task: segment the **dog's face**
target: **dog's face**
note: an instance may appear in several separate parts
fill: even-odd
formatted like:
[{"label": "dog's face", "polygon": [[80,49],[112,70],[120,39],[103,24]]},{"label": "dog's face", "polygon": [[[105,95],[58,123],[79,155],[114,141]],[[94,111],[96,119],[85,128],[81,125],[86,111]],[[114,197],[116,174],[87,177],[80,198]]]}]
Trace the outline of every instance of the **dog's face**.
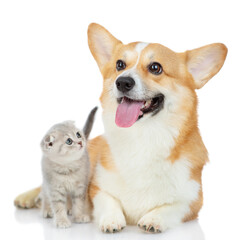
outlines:
[{"label": "dog's face", "polygon": [[147,119],[152,119],[156,118],[163,113],[169,116],[168,113],[172,116],[179,115],[183,116],[196,111],[197,100],[195,90],[203,87],[221,68],[227,55],[227,49],[224,44],[217,43],[182,53],[176,53],[169,49],[159,44],[136,42],[125,45],[114,37],[105,29],[101,26],[96,24],[91,24],[88,31],[89,47],[99,67],[104,79],[104,85],[101,97],[101,102],[104,109],[110,113],[115,115],[115,122],[120,127],[130,127],[137,122],[142,122]]}]

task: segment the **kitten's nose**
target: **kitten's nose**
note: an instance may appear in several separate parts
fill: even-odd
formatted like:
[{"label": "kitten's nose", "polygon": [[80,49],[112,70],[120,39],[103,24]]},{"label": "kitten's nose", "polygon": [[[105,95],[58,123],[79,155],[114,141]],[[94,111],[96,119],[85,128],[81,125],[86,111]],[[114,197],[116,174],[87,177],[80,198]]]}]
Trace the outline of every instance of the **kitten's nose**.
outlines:
[{"label": "kitten's nose", "polygon": [[83,145],[81,141],[77,143],[82,147],[83,147]]}]

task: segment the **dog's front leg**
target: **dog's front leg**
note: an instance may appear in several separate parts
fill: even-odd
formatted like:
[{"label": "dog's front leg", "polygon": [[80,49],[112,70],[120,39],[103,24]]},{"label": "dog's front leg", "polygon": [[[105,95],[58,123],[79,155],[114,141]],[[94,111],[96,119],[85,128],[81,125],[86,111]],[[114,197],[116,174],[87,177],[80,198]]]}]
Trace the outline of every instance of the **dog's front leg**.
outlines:
[{"label": "dog's front leg", "polygon": [[162,232],[168,229],[168,228],[172,228],[180,224],[185,216],[189,211],[189,204],[183,203],[177,203],[169,205],[164,205],[160,207],[156,208],[149,212],[140,219],[138,223],[138,227],[147,232],[158,233]]},{"label": "dog's front leg", "polygon": [[126,221],[121,207],[119,202],[110,195],[104,192],[99,191],[93,199],[94,209],[93,214],[95,222],[99,223],[99,228],[104,232],[109,232],[111,233],[121,231],[126,225]]}]

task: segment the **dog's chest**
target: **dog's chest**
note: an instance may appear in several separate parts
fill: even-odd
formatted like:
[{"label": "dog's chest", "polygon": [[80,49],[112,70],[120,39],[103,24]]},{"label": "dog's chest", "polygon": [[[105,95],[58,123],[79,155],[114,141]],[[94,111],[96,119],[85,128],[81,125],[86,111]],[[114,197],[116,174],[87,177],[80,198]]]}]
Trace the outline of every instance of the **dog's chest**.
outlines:
[{"label": "dog's chest", "polygon": [[[132,131],[126,135],[124,132],[116,132],[106,136],[110,147],[113,159],[117,169],[115,173],[107,171],[100,167],[99,171],[102,176],[102,181],[101,186],[108,192],[120,200],[126,214],[131,219],[136,219],[151,209],[164,204],[169,204],[178,201],[189,201],[197,197],[199,186],[195,181],[190,180],[190,167],[187,159],[182,159],[172,163],[167,159],[174,144],[174,137],[176,133],[169,129],[157,129],[147,129],[136,131]],[[132,214],[137,215],[132,217]]]},{"label": "dog's chest", "polygon": [[189,172],[186,167],[186,173],[182,173],[187,176],[178,175],[181,174],[181,168],[184,168],[184,162],[173,164],[167,159],[167,154],[164,152],[159,152],[155,149],[143,149],[143,147],[138,144],[136,146],[135,153],[131,152],[130,147],[126,144],[122,149],[123,153],[119,148],[116,152],[112,151],[116,166],[118,170],[116,174],[117,184],[120,188],[115,187],[119,196],[124,203],[137,201],[139,207],[139,204],[149,206],[152,199],[152,205],[159,205],[173,202],[179,193],[179,189],[188,179]]}]

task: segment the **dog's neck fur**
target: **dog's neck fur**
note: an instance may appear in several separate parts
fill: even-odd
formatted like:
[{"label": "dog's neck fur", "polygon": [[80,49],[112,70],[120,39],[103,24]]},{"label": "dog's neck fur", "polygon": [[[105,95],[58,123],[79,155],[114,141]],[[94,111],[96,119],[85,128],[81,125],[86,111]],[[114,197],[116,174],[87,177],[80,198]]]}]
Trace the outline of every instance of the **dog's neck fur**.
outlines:
[{"label": "dog's neck fur", "polygon": [[[172,125],[170,126],[167,125],[167,121],[163,120],[165,114],[163,111],[162,114],[157,116],[158,119],[148,119],[144,120],[144,123],[139,122],[130,128],[126,129],[122,129],[116,126],[114,122],[114,117],[104,113],[103,118],[105,129],[105,134],[106,138],[109,143],[113,155],[118,155],[118,160],[121,159],[121,154],[129,154],[129,161],[134,160],[134,154],[140,154],[144,159],[143,164],[146,164],[147,158],[150,162],[152,158],[152,155],[154,159],[163,160],[169,157],[170,151],[175,145],[175,139],[179,134],[179,129]],[[120,149],[124,146],[126,147],[126,151]],[[137,150],[137,152],[133,152]],[[109,119],[112,118],[112,120]]]},{"label": "dog's neck fur", "polygon": [[[197,98],[195,93],[190,99],[192,100],[189,103],[185,102],[184,98],[187,94],[191,95],[191,92],[187,89],[178,86],[178,93],[173,93],[165,100],[164,109],[160,113],[155,116],[148,116],[138,121],[130,128],[119,128],[115,123],[115,113],[103,110],[103,119],[105,130],[105,135],[113,154],[120,156],[122,151],[121,147],[126,146],[128,154],[131,150],[131,145],[134,149],[138,149],[137,155],[141,153],[144,158],[144,161],[151,160],[153,153],[154,159],[163,160],[163,161],[169,159],[171,154],[178,144],[185,142],[191,131],[198,131],[197,126]],[[181,102],[179,110],[173,103],[175,99]],[[183,110],[184,106],[183,101],[186,105],[186,111]],[[176,158],[179,159],[180,155],[177,154]],[[174,155],[172,161],[176,160]],[[119,149],[118,146],[121,146]]]}]

